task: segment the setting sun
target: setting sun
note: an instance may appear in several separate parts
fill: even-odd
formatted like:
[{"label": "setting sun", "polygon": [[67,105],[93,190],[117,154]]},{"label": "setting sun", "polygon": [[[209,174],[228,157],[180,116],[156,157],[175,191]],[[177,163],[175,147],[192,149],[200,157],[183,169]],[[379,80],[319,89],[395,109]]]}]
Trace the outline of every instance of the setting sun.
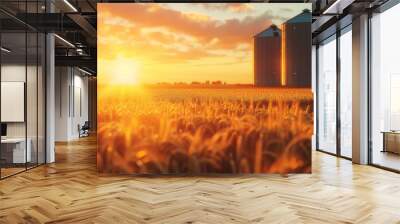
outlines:
[{"label": "setting sun", "polygon": [[116,59],[108,60],[102,60],[104,70],[107,82],[111,84],[118,85],[139,85],[139,67],[138,62],[131,58],[119,57],[114,58]]}]

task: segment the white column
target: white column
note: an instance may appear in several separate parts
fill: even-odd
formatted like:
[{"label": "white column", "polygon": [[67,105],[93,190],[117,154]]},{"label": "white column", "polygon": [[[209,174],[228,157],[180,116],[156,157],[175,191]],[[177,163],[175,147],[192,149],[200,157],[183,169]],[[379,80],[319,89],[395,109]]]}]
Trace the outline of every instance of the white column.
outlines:
[{"label": "white column", "polygon": [[55,161],[55,147],[54,143],[55,125],[55,52],[54,47],[55,49],[54,34],[47,34],[46,39],[46,61],[47,65],[46,70],[46,112],[46,154],[46,162],[51,163]]},{"label": "white column", "polygon": [[[54,143],[55,129],[55,43],[54,34],[50,33],[46,35],[46,163],[51,163],[55,162],[55,147]],[[51,1],[46,1],[46,12],[54,12],[54,6]]]},{"label": "white column", "polygon": [[365,14],[353,19],[352,30],[352,65],[353,72],[352,85],[352,92],[353,96],[352,105],[352,159],[354,163],[361,164],[368,164],[368,15]]}]

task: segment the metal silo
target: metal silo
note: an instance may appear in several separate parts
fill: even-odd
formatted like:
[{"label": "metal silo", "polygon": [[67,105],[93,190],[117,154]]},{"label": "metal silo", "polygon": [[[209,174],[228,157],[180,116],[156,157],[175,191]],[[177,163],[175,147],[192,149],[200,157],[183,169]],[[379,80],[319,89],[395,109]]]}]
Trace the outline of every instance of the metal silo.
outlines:
[{"label": "metal silo", "polygon": [[260,86],[275,87],[280,86],[281,66],[281,32],[279,28],[275,25],[271,25],[270,27],[254,36],[254,82],[255,86]]},{"label": "metal silo", "polygon": [[293,87],[302,87],[311,88],[311,14],[309,10],[304,10],[303,12],[287,21],[281,25],[282,33],[282,73],[281,82],[282,86]]}]

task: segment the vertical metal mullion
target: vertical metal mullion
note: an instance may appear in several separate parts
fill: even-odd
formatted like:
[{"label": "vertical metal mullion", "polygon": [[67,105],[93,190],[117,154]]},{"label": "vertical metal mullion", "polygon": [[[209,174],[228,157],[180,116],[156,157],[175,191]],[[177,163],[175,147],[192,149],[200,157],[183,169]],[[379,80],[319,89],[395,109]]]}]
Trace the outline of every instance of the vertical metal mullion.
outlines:
[{"label": "vertical metal mullion", "polygon": [[340,86],[341,82],[341,75],[340,54],[340,34],[341,36],[340,30],[337,30],[336,35],[336,152],[337,156],[341,157],[341,109],[340,105],[341,101],[341,90]]},{"label": "vertical metal mullion", "polygon": [[59,93],[59,115],[61,119],[62,115],[62,93],[61,95],[62,91],[62,77],[64,76],[62,71],[61,73],[60,71],[60,74],[58,75]]},{"label": "vertical metal mullion", "polygon": [[[36,75],[36,166],[40,165],[39,164],[39,87],[38,83],[39,81],[38,76],[39,78],[39,69],[38,71],[39,65],[39,33],[40,32],[36,31]],[[36,3],[36,13],[39,13],[39,1],[37,0]]]},{"label": "vertical metal mullion", "polygon": [[[47,97],[48,89],[47,91],[48,83],[47,84],[48,76],[48,67],[47,69],[48,61],[47,55],[48,45],[47,47],[48,41],[48,36],[49,34],[46,30],[44,33],[44,78],[44,105],[44,137],[43,135],[44,141],[44,164],[48,163],[47,162],[47,154],[48,148],[47,150],[48,142],[47,135],[48,133],[47,128],[48,123],[47,119],[48,113],[47,115],[47,110],[48,102],[47,104],[48,95]],[[48,12],[49,5],[48,0],[45,0],[44,5],[45,3],[45,13],[49,13]]]},{"label": "vertical metal mullion", "polygon": [[315,117],[316,121],[313,122],[316,122],[316,149],[319,149],[319,101],[318,103],[319,97],[319,44],[317,44],[316,47],[316,68],[316,76],[315,80],[316,84],[315,105],[315,111],[316,115]]},{"label": "vertical metal mullion", "polygon": [[[27,170],[27,147],[28,149],[27,134],[28,129],[27,127],[28,123],[27,114],[27,88],[28,88],[27,84],[28,78],[27,79],[28,68],[28,27],[26,23],[25,28],[25,89],[24,87],[25,93],[24,92],[25,97],[24,104],[25,109],[24,107],[25,128],[25,170]],[[27,21],[27,0],[25,2],[25,21]]]},{"label": "vertical metal mullion", "polygon": [[71,72],[72,71],[68,70],[69,67],[67,67],[68,76],[68,81],[67,79],[68,83],[68,118],[71,117]]},{"label": "vertical metal mullion", "polygon": [[[47,42],[48,44],[47,37],[48,39],[48,34],[46,31],[44,34],[44,77],[44,137],[43,135],[44,141],[44,163],[47,163],[47,147],[48,143],[47,142],[47,126],[48,122],[47,121],[47,78],[48,80],[47,74],[48,76],[47,67]],[[45,10],[47,11],[47,5]]]},{"label": "vertical metal mullion", "polygon": [[[47,137],[47,124],[48,126],[47,117],[47,91],[48,93],[47,86],[48,75],[47,60],[47,53],[48,35],[49,35],[46,31],[44,34],[44,79],[44,137],[43,135],[44,141],[44,164],[48,163],[47,162],[47,144],[48,146]],[[47,14],[47,3],[45,10]]]},{"label": "vertical metal mullion", "polygon": [[74,67],[71,67],[72,71],[72,77],[71,75],[72,81],[71,79],[72,85],[71,91],[72,95],[72,111],[73,117],[74,119],[76,115],[75,112],[75,74]]},{"label": "vertical metal mullion", "polygon": [[372,12],[368,10],[367,31],[367,45],[368,49],[367,58],[367,67],[368,65],[367,74],[367,86],[368,84],[367,91],[367,109],[368,107],[367,116],[368,121],[367,128],[367,132],[368,138],[367,136],[368,146],[367,144],[368,150],[368,154],[367,159],[368,164],[373,164],[373,160],[372,135],[372,95],[371,97],[372,91],[372,65],[371,61],[372,51],[372,31],[371,26]]}]

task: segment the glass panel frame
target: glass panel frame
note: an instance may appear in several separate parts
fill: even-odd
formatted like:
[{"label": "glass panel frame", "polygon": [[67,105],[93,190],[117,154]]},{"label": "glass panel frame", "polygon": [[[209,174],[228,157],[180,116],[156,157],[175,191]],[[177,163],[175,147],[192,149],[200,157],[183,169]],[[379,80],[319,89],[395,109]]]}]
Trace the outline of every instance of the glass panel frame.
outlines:
[{"label": "glass panel frame", "polygon": [[[2,51],[1,64],[1,84],[0,88],[2,93],[2,98],[5,99],[4,94],[14,94],[15,98],[17,102],[8,102],[7,107],[6,104],[0,105],[1,115],[8,114],[7,118],[2,117],[1,122],[4,126],[5,132],[2,137],[1,143],[2,159],[3,163],[2,164],[1,177],[8,177],[26,170],[30,155],[30,150],[27,150],[29,146],[27,143],[27,115],[26,111],[27,71],[27,45],[26,32],[9,32],[1,34],[1,43],[4,49],[5,45],[9,51]],[[22,113],[17,116],[11,116],[11,113],[17,113],[15,111],[11,112],[12,109],[8,108],[13,104],[22,105],[15,107],[21,109],[23,106],[23,115]]]},{"label": "glass panel frame", "polygon": [[317,120],[317,150],[326,152],[332,154],[336,154],[337,150],[337,122],[336,124],[337,116],[336,111],[337,91],[337,84],[336,53],[337,49],[336,42],[336,35],[334,35],[329,38],[318,45],[317,52],[317,105],[318,109]]},{"label": "glass panel frame", "polygon": [[[7,123],[7,136],[2,137],[2,144],[0,144],[0,180],[46,163],[46,34],[20,22],[15,21],[15,27],[13,24],[12,29],[1,29],[2,23],[0,23],[0,46],[7,50],[1,50],[0,59],[0,81],[24,81],[23,106],[23,122],[18,121],[16,122],[8,121],[2,123]],[[20,13],[44,13],[43,6],[46,1],[39,0],[29,2],[29,9],[26,1],[18,1],[18,9]],[[14,166],[16,160],[24,162],[18,162],[19,170],[4,168],[7,166]],[[2,13],[3,18],[10,18],[10,22],[14,19]],[[15,149],[22,155],[17,158],[16,157]],[[5,150],[10,151],[10,155],[5,154]],[[16,143],[8,143],[14,139]],[[15,140],[16,138],[23,139],[23,141]],[[0,7],[4,4],[0,2]],[[5,108],[0,106],[0,110]]]},{"label": "glass panel frame", "polygon": [[[352,25],[351,23],[340,30],[337,30],[335,34],[320,42],[317,46],[317,50],[316,69],[317,73],[316,84],[316,93],[317,97],[316,108],[316,130],[317,134],[316,141],[316,150],[346,159],[351,160],[352,152],[352,136],[352,81]],[[322,61],[325,59],[329,62]],[[326,81],[331,83],[324,83]]]},{"label": "glass panel frame", "polygon": [[345,157],[351,159],[352,157],[352,26],[350,25],[345,28],[341,30],[339,40],[339,62],[340,78],[339,85],[340,85],[339,97],[340,107],[339,105],[340,117],[340,122],[339,126],[340,132],[340,156]]},{"label": "glass panel frame", "polygon": [[[400,4],[387,6],[383,4],[381,8],[376,10],[378,13],[369,18],[369,37],[370,41],[369,46],[369,67],[369,109],[368,113],[369,119],[369,142],[368,161],[370,165],[400,173],[400,150],[391,150],[399,147],[400,135],[399,131],[400,124],[400,120],[396,119],[399,113],[397,104],[393,105],[392,96],[400,94],[400,86],[396,80],[400,80],[400,66],[398,62],[398,54],[400,47],[398,43],[400,35],[392,26],[395,26],[400,17]],[[392,139],[396,144],[391,147]],[[394,129],[395,133],[391,133]]]}]

